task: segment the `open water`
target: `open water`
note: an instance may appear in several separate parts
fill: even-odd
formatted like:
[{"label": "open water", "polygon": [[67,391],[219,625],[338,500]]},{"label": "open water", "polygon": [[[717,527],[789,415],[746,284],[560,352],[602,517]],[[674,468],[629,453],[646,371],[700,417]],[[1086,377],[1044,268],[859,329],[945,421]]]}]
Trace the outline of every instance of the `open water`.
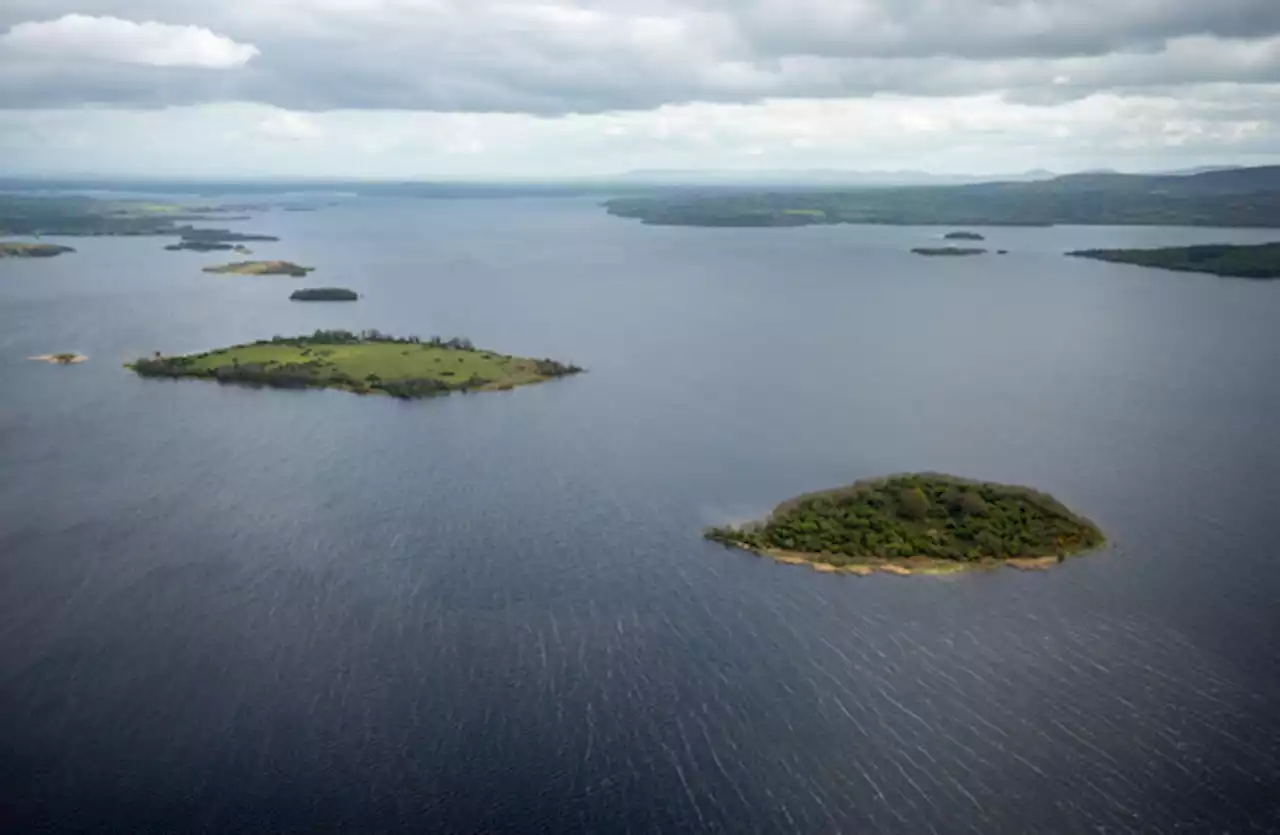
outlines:
[{"label": "open water", "polygon": [[[235,228],[282,235],[255,253],[319,267],[305,283],[350,286],[366,296],[354,305],[289,303],[293,279],[202,275],[222,254],[165,253],[162,239],[74,239],[79,253],[45,261],[0,261],[0,831],[575,833],[1240,833],[1280,831],[1280,442],[1280,285],[1064,259],[1076,247],[1268,240],[1267,231],[1118,228],[982,229],[1008,256],[925,260],[906,250],[935,243],[944,229],[864,227],[758,230],[655,228],[609,217],[589,200],[348,201],[313,213],[268,212]],[[1048,572],[999,571],[947,578],[831,577],[721,549],[700,539],[702,526],[759,516],[787,496],[875,475],[924,469],[1039,486],[1100,523],[1115,547]],[[150,351],[187,352],[323,327],[466,336],[485,348],[576,361],[591,373],[541,386],[417,402],[137,379],[120,363]],[[69,368],[27,361],[28,355],[75,350],[92,360]]]}]

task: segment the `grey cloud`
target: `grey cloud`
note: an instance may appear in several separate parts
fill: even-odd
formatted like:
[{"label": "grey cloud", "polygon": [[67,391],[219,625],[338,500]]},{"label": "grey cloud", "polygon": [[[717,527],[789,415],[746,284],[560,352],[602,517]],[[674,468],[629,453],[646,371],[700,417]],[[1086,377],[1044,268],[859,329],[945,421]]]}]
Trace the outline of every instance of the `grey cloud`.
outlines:
[{"label": "grey cloud", "polygon": [[48,20],[69,12],[196,25],[259,48],[262,54],[244,67],[216,72],[162,68],[51,64],[0,51],[0,108],[60,107],[89,103],[142,108],[240,99],[300,110],[385,109],[554,114],[646,109],[670,103],[756,101],[764,98],[861,96],[882,93],[945,95],[997,92],[1020,102],[1052,103],[1101,91],[1210,82],[1261,83],[1280,81],[1280,2],[1273,0],[953,0],[926,3],[912,0],[557,0],[539,5],[505,0],[257,0],[10,0],[0,5],[0,30],[26,20]]}]

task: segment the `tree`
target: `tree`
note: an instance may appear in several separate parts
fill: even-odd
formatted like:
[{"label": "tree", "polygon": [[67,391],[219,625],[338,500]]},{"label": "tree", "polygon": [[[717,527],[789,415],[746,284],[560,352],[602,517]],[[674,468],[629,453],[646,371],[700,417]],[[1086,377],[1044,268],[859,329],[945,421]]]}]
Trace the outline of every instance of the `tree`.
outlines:
[{"label": "tree", "polygon": [[957,508],[964,514],[970,516],[985,516],[988,512],[988,507],[984,499],[977,492],[967,491],[961,494],[956,504]]},{"label": "tree", "polygon": [[904,488],[899,494],[898,513],[905,518],[916,519],[922,519],[927,515],[929,508],[929,501],[919,487]]}]

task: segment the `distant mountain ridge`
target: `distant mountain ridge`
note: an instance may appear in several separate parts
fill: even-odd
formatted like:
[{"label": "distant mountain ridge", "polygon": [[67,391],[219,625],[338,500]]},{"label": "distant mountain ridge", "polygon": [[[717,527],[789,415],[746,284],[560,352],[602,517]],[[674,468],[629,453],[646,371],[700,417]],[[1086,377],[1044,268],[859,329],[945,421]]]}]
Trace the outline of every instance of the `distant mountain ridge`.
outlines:
[{"label": "distant mountain ridge", "polygon": [[851,187],[659,188],[645,196],[613,199],[606,204],[611,214],[657,225],[784,227],[846,223],[978,225],[1047,225],[1064,224],[1280,227],[1280,166],[1214,169],[1185,175],[1167,174],[1078,173],[1038,181],[882,188]]}]

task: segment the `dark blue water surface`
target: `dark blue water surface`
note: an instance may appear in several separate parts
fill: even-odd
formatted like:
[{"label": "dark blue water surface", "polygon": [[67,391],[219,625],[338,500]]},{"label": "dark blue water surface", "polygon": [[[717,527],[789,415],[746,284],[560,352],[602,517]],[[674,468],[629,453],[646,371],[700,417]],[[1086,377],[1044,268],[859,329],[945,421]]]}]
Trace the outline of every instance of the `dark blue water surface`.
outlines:
[{"label": "dark blue water surface", "polygon": [[[653,228],[609,217],[588,201],[503,201],[355,201],[313,213],[266,213],[239,228],[283,236],[255,252],[320,267],[306,283],[350,286],[366,296],[356,305],[289,303],[295,280],[202,275],[220,256],[164,252],[158,239],[76,239],[77,254],[46,261],[0,261],[0,828],[10,831],[572,833],[1235,833],[1280,831],[1280,553],[1276,492],[1280,487],[1280,286],[1066,259],[1074,247],[1269,240],[1263,231],[1087,228],[984,230],[1005,257],[926,259],[907,254],[947,230],[867,227],[759,230]],[[758,516],[793,493],[919,468],[1038,486],[1100,522],[1115,548],[1040,574],[1009,570],[947,578],[832,577],[720,549],[699,538],[703,525]],[[191,351],[323,327],[467,336],[485,348],[578,361],[590,374],[527,389],[416,402],[136,379],[120,363],[142,353]],[[79,367],[52,367],[26,357],[69,349],[92,357]]]}]

